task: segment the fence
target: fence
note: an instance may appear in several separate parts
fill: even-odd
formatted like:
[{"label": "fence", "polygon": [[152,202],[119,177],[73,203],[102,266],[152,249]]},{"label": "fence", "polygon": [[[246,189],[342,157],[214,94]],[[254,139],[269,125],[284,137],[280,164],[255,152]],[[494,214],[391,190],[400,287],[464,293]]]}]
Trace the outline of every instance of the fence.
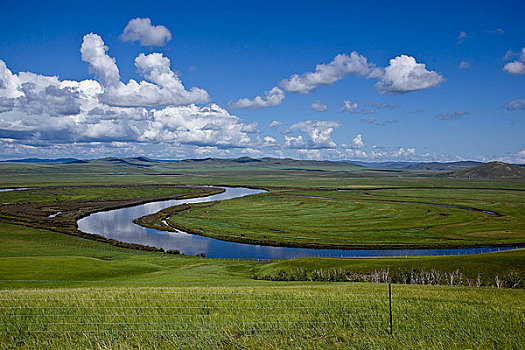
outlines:
[{"label": "fence", "polygon": [[0,292],[0,332],[11,333],[126,332],[215,332],[219,329],[233,329],[237,332],[247,335],[270,331],[319,332],[349,329],[359,329],[386,335],[392,333],[391,300],[386,286],[376,293],[344,292],[344,288],[336,295],[323,293],[323,287],[300,291],[275,289],[268,293],[257,293],[255,289],[242,291],[229,289],[209,291],[197,288],[99,289],[82,290],[71,294],[71,290],[29,291],[23,293],[7,291]]},{"label": "fence", "polygon": [[[525,310],[521,302],[525,293],[521,290],[505,290],[494,288],[476,288],[355,283],[273,283],[265,285],[245,285],[222,287],[180,285],[172,287],[138,286],[84,286],[63,288],[45,284],[37,289],[10,289],[0,291],[0,345],[9,342],[21,341],[27,346],[40,347],[44,343],[54,347],[61,344],[76,344],[81,341],[84,348],[99,347],[115,348],[134,339],[136,346],[127,343],[123,347],[152,347],[161,339],[174,342],[163,347],[196,348],[231,348],[223,342],[241,340],[247,343],[275,342],[267,348],[283,348],[283,342],[300,339],[305,347],[312,342],[325,341],[321,347],[337,347],[339,343],[358,342],[357,348],[388,347],[393,343],[403,347],[423,348],[442,347],[472,348],[513,347],[525,339]],[[90,343],[94,339],[101,342],[116,342],[104,345]]]}]

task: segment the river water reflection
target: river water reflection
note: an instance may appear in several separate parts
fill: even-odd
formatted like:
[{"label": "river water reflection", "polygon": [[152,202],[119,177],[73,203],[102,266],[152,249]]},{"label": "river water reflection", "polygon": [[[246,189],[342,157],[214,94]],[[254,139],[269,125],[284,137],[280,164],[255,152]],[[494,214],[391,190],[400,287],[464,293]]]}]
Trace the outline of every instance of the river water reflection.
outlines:
[{"label": "river water reflection", "polygon": [[282,259],[300,257],[353,257],[392,256],[443,255],[453,255],[472,254],[503,250],[514,249],[514,247],[459,248],[435,249],[392,249],[388,250],[376,249],[367,250],[317,249],[281,247],[254,245],[224,241],[179,231],[175,232],[160,231],[136,225],[132,221],[139,217],[157,212],[165,208],[186,203],[199,203],[231,199],[266,192],[263,190],[251,189],[239,187],[225,187],[225,192],[211,196],[180,200],[173,200],[154,202],[130,207],[95,213],[79,220],[78,224],[79,230],[124,242],[141,244],[166,249],[176,249],[187,255],[196,255],[204,252],[207,257],[218,258]]}]

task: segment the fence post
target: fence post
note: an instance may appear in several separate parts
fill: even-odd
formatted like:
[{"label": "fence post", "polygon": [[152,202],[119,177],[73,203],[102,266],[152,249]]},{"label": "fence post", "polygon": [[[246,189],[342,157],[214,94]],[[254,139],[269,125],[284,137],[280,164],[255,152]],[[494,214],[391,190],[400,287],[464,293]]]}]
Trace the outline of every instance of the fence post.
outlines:
[{"label": "fence post", "polygon": [[392,302],[391,287],[391,283],[389,283],[389,303],[389,307],[390,325],[390,335],[393,335],[393,327],[392,310]]}]

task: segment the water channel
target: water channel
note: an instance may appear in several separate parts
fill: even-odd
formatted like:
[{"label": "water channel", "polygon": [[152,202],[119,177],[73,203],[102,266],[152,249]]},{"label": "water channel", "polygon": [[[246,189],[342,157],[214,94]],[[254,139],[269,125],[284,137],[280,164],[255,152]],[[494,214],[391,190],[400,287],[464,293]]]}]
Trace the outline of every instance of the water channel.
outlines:
[{"label": "water channel", "polygon": [[196,255],[202,253],[211,258],[240,258],[263,259],[282,259],[300,257],[361,257],[386,256],[454,255],[473,254],[504,250],[515,249],[515,247],[452,248],[418,249],[352,249],[348,250],[338,249],[322,249],[279,247],[246,244],[219,240],[213,238],[191,234],[181,231],[173,232],[161,231],[143,227],[133,223],[134,219],[157,212],[165,208],[186,203],[201,203],[231,199],[266,192],[261,190],[238,187],[225,187],[225,192],[211,196],[180,200],[172,200],[153,202],[135,206],[107,211],[94,213],[78,221],[78,226],[81,231],[94,234],[99,234],[105,237],[125,242],[141,244],[166,249],[175,249],[186,255]]}]

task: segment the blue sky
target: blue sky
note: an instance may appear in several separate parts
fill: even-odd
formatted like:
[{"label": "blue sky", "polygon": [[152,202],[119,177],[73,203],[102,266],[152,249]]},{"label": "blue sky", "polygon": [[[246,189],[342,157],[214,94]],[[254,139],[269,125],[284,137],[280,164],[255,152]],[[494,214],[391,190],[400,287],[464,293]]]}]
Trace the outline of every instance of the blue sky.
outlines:
[{"label": "blue sky", "polygon": [[375,161],[409,161],[500,160],[525,164],[525,48],[524,1],[416,2],[343,2],[339,1],[145,2],[92,1],[88,3],[0,1],[2,12],[0,26],[0,158],[138,156],[169,159],[215,156],[219,157],[262,156]]}]

